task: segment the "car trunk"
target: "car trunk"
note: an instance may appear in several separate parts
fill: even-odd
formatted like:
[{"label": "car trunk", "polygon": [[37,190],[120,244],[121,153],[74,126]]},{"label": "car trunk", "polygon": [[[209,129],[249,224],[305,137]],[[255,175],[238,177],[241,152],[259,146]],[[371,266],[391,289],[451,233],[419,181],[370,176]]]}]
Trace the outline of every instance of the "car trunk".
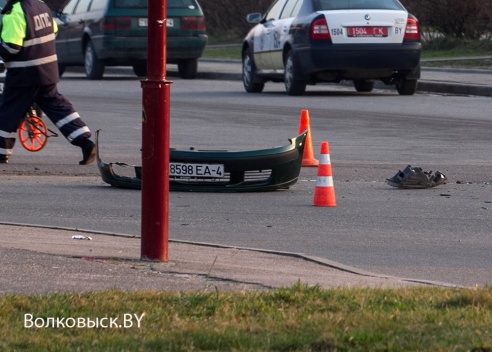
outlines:
[{"label": "car trunk", "polygon": [[396,10],[334,10],[329,11],[319,11],[319,13],[324,15],[328,24],[331,37],[333,44],[394,44],[403,42],[408,15],[406,11]]},{"label": "car trunk", "polygon": [[198,4],[193,0],[167,0],[167,17],[168,21],[167,26],[167,37],[181,37],[198,36],[198,34],[205,32],[205,21]]}]

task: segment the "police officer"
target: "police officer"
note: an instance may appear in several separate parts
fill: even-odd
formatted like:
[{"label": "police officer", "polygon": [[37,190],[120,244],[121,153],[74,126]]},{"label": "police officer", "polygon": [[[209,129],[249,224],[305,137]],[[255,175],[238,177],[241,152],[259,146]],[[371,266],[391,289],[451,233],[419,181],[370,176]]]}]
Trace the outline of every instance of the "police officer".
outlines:
[{"label": "police officer", "polygon": [[3,16],[0,37],[0,55],[4,61],[7,69],[2,97],[0,101],[0,163],[7,163],[14,147],[16,133],[21,121],[31,106],[36,103],[61,132],[70,143],[81,148],[83,157],[79,164],[86,165],[94,161],[96,153],[96,146],[90,139],[92,133],[68,100],[58,92],[57,85],[59,76],[56,52],[55,38],[58,28],[52,17],[50,8],[43,2],[39,0],[7,0],[7,4],[2,11]]}]

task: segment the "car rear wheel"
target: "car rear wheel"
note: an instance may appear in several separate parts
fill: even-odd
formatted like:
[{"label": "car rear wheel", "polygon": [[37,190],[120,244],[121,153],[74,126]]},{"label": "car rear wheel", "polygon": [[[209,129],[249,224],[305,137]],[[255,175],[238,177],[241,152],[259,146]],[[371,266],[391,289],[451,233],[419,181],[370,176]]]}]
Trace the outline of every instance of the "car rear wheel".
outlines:
[{"label": "car rear wheel", "polygon": [[93,47],[92,42],[88,42],[86,46],[85,53],[85,72],[88,79],[94,80],[101,79],[103,75],[105,67],[103,63],[98,59],[96,55]]},{"label": "car rear wheel", "polygon": [[370,80],[353,80],[354,86],[357,92],[370,92],[373,90],[375,82]]},{"label": "car rear wheel", "polygon": [[132,67],[134,72],[137,77],[146,77],[147,75],[147,65],[146,63],[142,63],[140,64],[134,64]]},{"label": "car rear wheel", "polygon": [[242,69],[243,84],[246,92],[251,93],[261,93],[264,88],[264,83],[258,83],[254,81],[257,80],[256,73],[256,67],[253,60],[252,55],[251,49],[249,48],[243,52],[243,71]]},{"label": "car rear wheel", "polygon": [[296,96],[303,95],[306,89],[306,82],[299,80],[298,75],[296,72],[292,51],[290,51],[287,56],[287,59],[285,63],[284,80],[286,90],[288,94],[292,96]]},{"label": "car rear wheel", "polygon": [[412,95],[416,93],[417,87],[417,80],[415,79],[410,79],[401,78],[401,79],[396,81],[396,88],[399,95]]},{"label": "car rear wheel", "polygon": [[178,70],[179,76],[183,79],[192,79],[196,78],[198,69],[198,59],[187,59],[183,60],[178,61]]}]

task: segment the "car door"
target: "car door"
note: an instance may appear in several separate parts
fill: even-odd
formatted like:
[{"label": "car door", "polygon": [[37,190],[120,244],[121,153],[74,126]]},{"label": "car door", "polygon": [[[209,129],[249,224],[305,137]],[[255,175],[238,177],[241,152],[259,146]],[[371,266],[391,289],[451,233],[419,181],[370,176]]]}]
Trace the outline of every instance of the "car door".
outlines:
[{"label": "car door", "polygon": [[76,62],[83,63],[83,45],[82,41],[85,28],[87,24],[88,10],[91,0],[79,0],[71,17],[67,33],[67,51],[69,56]]},{"label": "car door", "polygon": [[277,70],[283,70],[284,66],[283,57],[283,48],[289,32],[290,27],[294,19],[298,12],[303,0],[288,0],[280,13],[280,17],[277,21],[272,21],[272,37],[271,46],[269,54],[269,59],[272,69]]},{"label": "car door", "polygon": [[287,0],[277,0],[268,10],[262,21],[262,25],[256,27],[254,35],[254,59],[256,66],[259,70],[266,70],[274,68],[271,61],[271,55],[270,53],[274,46],[274,30],[276,27],[276,22],[279,18],[282,10]]},{"label": "car door", "polygon": [[68,43],[68,34],[70,25],[71,17],[76,6],[79,0],[70,0],[57,16],[56,20],[58,27],[58,32],[56,38],[56,47],[57,55],[59,63],[63,64],[70,61],[70,56],[68,55],[68,51],[67,47]]}]

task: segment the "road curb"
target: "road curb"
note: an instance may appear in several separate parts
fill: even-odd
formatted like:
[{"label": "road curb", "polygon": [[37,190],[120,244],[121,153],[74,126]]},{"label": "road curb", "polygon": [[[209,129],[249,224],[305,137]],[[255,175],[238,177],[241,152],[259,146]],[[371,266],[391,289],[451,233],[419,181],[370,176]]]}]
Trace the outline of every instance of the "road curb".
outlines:
[{"label": "road curb", "polygon": [[488,86],[474,85],[454,83],[438,82],[427,81],[419,81],[417,89],[418,92],[427,92],[445,94],[463,95],[484,96],[488,97],[492,96],[492,87]]},{"label": "road curb", "polygon": [[[492,87],[484,85],[476,84],[459,83],[436,81],[427,80],[419,80],[416,92],[429,93],[463,95],[492,97]],[[209,72],[204,70],[200,71],[200,67],[196,78],[202,79],[221,80],[242,81],[242,72]],[[223,60],[203,59],[199,61],[210,63],[241,63],[237,60]],[[391,89],[395,87],[380,82],[376,82],[375,88],[380,89]],[[478,73],[490,74],[481,70],[467,70],[457,69],[456,71]],[[435,70],[437,69],[422,67],[422,70]],[[451,72],[454,70],[448,69],[444,69]]]},{"label": "road curb", "polygon": [[[365,277],[369,277],[383,279],[393,279],[413,283],[432,286],[452,288],[460,288],[461,286],[439,281],[426,280],[409,278],[401,278],[389,275],[384,275],[371,272],[327,259],[302,253],[283,251],[272,250],[249,247],[231,246],[219,244],[203,242],[169,239],[169,243],[174,243],[220,249],[231,249],[268,254],[299,259],[308,262],[318,265],[322,267],[326,267],[340,271]],[[98,235],[120,238],[139,238],[139,236],[129,234],[117,233],[87,229],[32,224],[24,223],[6,222],[2,221],[0,225],[23,228],[26,232],[30,228],[35,228],[49,230],[56,230],[87,234]],[[64,253],[60,253],[57,255],[64,255]]]}]

